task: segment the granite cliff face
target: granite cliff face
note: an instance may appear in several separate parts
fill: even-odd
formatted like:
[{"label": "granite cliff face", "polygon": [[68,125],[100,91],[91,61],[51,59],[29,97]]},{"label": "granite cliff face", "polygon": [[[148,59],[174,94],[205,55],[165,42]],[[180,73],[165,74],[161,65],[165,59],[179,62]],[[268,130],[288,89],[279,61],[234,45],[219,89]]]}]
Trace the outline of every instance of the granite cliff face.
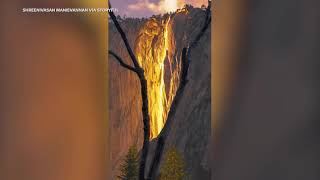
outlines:
[{"label": "granite cliff face", "polygon": [[[134,49],[140,63],[145,70],[148,86],[149,103],[151,123],[151,131],[150,138],[156,138],[164,124],[168,112],[176,91],[179,79],[182,48],[187,47],[199,32],[204,22],[205,16],[204,10],[196,8],[192,8],[188,10],[180,10],[173,14],[145,19],[126,19],[121,21],[121,25],[126,33],[131,45]],[[210,179],[209,158],[209,140],[211,133],[211,115],[210,108],[211,100],[210,95],[211,91],[210,86],[211,69],[210,60],[210,36],[211,32],[209,28],[200,41],[198,46],[192,51],[188,79],[189,81],[186,87],[185,92],[177,111],[165,150],[171,147],[176,147],[184,156],[186,163],[186,169],[188,174],[191,179]],[[118,166],[130,146],[137,145],[138,149],[142,148],[143,132],[141,105],[140,88],[138,80],[135,74],[120,67],[110,56],[109,60],[110,118],[109,123],[110,131],[112,173],[114,178],[118,173]],[[131,64],[131,62],[118,33],[112,23],[110,23],[109,34],[109,45],[111,49],[122,57],[127,63]],[[150,156],[152,156],[156,139],[153,139],[150,148]]]}]

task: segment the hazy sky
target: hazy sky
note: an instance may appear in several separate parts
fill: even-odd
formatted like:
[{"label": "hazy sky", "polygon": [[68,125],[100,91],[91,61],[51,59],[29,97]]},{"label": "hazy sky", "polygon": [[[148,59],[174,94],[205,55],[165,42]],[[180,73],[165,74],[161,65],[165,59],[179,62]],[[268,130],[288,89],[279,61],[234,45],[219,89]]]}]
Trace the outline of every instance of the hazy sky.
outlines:
[{"label": "hazy sky", "polygon": [[150,16],[155,14],[166,13],[164,12],[172,11],[183,6],[185,4],[191,4],[195,6],[199,7],[204,4],[207,5],[207,0],[110,0],[112,4],[113,7],[118,9],[120,11],[115,14],[130,16],[131,17],[141,17]]}]

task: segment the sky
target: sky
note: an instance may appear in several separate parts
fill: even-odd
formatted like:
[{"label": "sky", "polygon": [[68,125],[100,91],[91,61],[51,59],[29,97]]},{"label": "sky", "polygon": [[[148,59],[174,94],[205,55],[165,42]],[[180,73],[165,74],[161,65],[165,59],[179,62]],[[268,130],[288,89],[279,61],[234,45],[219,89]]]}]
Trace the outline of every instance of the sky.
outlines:
[{"label": "sky", "polygon": [[117,8],[119,10],[116,14],[121,16],[125,15],[131,17],[147,17],[151,16],[155,14],[162,14],[167,12],[174,11],[179,8],[183,6],[185,4],[190,4],[194,6],[199,7],[204,4],[207,5],[207,0],[110,0],[113,8]]}]

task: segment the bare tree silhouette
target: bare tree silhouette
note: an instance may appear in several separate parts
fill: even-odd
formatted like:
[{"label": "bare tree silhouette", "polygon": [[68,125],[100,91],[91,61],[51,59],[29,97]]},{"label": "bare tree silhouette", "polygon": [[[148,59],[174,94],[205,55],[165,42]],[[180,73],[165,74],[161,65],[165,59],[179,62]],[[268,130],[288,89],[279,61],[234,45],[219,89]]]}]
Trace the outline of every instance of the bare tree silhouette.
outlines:
[{"label": "bare tree silhouette", "polygon": [[[114,56],[116,60],[120,63],[121,66],[127,69],[136,73],[139,79],[140,85],[141,87],[142,105],[143,122],[144,126],[144,138],[139,168],[139,180],[144,180],[144,178],[146,162],[147,157],[149,148],[150,132],[150,121],[148,105],[147,84],[143,68],[140,66],[134,53],[133,52],[132,48],[130,46],[127,38],[126,35],[118,22],[116,17],[113,11],[109,11],[110,18],[111,18],[117,30],[120,34],[123,41],[131,59],[134,66],[131,66],[125,63],[120,57],[110,50],[109,49],[109,54]],[[110,0],[109,1],[109,8],[111,8],[111,4]]]}]

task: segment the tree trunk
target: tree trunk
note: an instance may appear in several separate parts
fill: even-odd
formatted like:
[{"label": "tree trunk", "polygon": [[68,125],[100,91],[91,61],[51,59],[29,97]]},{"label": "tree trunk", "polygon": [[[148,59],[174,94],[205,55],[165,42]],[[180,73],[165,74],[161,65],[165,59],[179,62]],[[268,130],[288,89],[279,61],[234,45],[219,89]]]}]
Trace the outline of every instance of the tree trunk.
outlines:
[{"label": "tree trunk", "polygon": [[146,162],[148,154],[149,147],[150,129],[150,125],[149,114],[148,105],[147,86],[147,82],[145,78],[143,70],[141,69],[138,73],[139,78],[141,86],[142,106],[143,119],[144,127],[144,138],[142,151],[140,163],[139,172],[139,180],[144,180],[144,178]]},{"label": "tree trunk", "polygon": [[[149,147],[150,131],[150,122],[148,104],[147,86],[147,82],[144,73],[144,71],[140,66],[135,55],[134,54],[131,47],[130,46],[127,38],[126,35],[122,29],[116,18],[116,17],[112,11],[109,11],[109,14],[121,37],[129,54],[131,59],[134,66],[134,67],[131,66],[124,63],[124,61],[118,56],[113,53],[112,55],[115,57],[122,66],[130,70],[131,70],[137,74],[140,82],[141,87],[142,105],[143,120],[144,126],[143,131],[144,129],[144,140],[143,144],[142,151],[139,168],[139,180],[143,180],[146,178],[144,178],[146,162],[148,154]],[[111,8],[111,3],[109,0],[109,8]]]}]

